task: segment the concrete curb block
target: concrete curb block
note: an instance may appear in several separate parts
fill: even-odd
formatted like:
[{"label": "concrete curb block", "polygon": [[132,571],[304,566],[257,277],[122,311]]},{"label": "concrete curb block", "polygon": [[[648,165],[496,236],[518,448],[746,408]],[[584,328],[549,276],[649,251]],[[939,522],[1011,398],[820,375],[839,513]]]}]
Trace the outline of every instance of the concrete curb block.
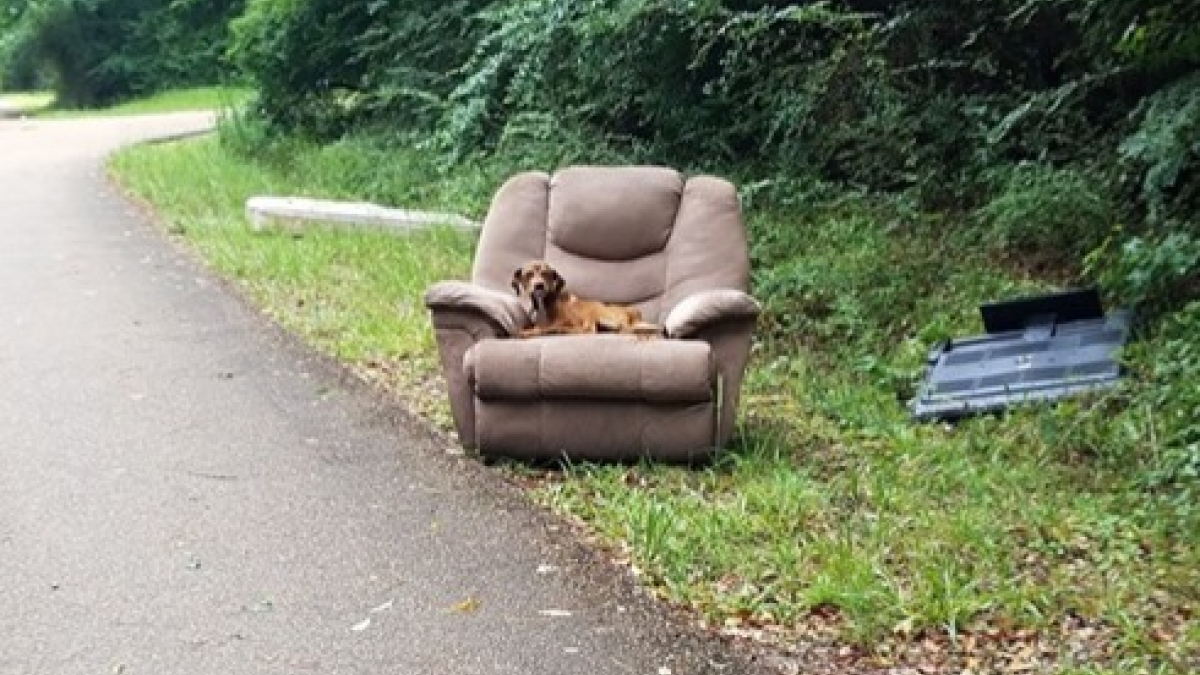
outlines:
[{"label": "concrete curb block", "polygon": [[344,202],[295,197],[255,196],[246,201],[246,213],[255,230],[264,230],[274,222],[290,229],[296,229],[305,221],[348,226],[368,226],[404,232],[436,225],[446,225],[466,230],[474,230],[480,227],[478,223],[457,214],[416,211],[383,207],[375,204],[362,202]]}]

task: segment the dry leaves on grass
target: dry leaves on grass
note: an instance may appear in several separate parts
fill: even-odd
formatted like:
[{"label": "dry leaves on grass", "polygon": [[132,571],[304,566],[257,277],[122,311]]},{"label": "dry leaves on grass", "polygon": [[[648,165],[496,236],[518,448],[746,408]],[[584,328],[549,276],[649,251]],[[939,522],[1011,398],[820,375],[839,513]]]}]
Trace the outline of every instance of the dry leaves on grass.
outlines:
[{"label": "dry leaves on grass", "polygon": [[[748,619],[731,619],[713,630],[730,637],[774,645],[780,651],[768,661],[782,675],[1012,675],[1054,673],[1071,667],[1124,668],[1130,673],[1151,672],[1151,663],[1141,668],[1120,662],[1116,649],[1122,639],[1117,628],[1076,616],[1065,617],[1056,627],[1039,631],[1011,626],[1002,620],[980,624],[953,636],[944,631],[899,632],[868,647],[851,645],[840,638],[840,621],[836,609],[821,606],[796,626],[759,625]],[[1200,654],[1172,653],[1171,645],[1162,645],[1168,672],[1192,673],[1200,667]]]},{"label": "dry leaves on grass", "polygon": [[[1069,666],[1113,667],[1120,638],[1116,627],[1070,615],[1055,628],[1039,631],[1016,627],[1003,620],[982,621],[952,637],[948,632],[914,630],[914,626],[899,625],[889,638],[867,647],[847,642],[843,620],[835,607],[821,606],[811,610],[806,618],[793,626],[757,621],[751,615],[730,617],[715,626],[699,621],[702,626],[727,637],[771,646],[776,653],[766,660],[783,675],[1016,675],[1055,672]],[[443,429],[450,429],[445,385],[440,376],[428,372],[403,359],[371,359],[355,364],[355,372],[364,380],[404,400]],[[1184,653],[1185,627],[1197,619],[1183,613],[1162,613],[1147,632],[1167,661],[1174,662],[1176,672],[1200,672],[1200,654]],[[568,519],[580,538],[639,576],[628,550],[596,534],[582,519]],[[504,478],[524,491],[537,491],[562,480],[562,474],[552,470],[507,471]],[[457,613],[473,613],[481,607],[479,600],[470,597],[452,607]],[[624,479],[631,488],[645,488],[647,479],[636,472],[629,472]]]},{"label": "dry leaves on grass", "polygon": [[404,401],[412,409],[426,419],[432,421],[439,430],[448,431],[453,428],[448,406],[448,392],[441,376],[406,359],[398,358],[371,358],[352,364],[353,372],[363,381]]}]

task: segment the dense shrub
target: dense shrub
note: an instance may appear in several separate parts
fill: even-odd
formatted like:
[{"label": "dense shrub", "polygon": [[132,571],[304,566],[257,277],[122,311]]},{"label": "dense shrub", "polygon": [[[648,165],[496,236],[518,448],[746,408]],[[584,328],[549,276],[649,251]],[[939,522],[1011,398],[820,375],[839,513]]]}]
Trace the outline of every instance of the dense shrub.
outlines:
[{"label": "dense shrub", "polygon": [[[1164,148],[1165,130],[1188,119],[1200,33],[1192,3],[1107,0],[916,1],[885,3],[862,0],[808,2],[716,0],[547,0],[384,3],[363,0],[254,0],[235,28],[234,59],[260,83],[264,115],[288,129],[330,138],[369,125],[433,136],[455,159],[486,151],[545,158],[545,147],[592,146],[601,154],[693,166],[755,167],[757,173],[807,175],[871,191],[910,191],[925,207],[971,209],[998,199],[994,177],[1002,167],[1031,162],[1061,167],[1089,166],[1096,191],[1110,190],[1128,199],[1116,207],[1162,211],[1195,192],[1191,164],[1177,162],[1185,153]],[[1171,178],[1173,187],[1132,193],[1118,157],[1156,186]]]},{"label": "dense shrub", "polygon": [[[451,164],[494,153],[514,165],[636,161],[722,171],[776,186],[808,181],[868,194],[903,194],[916,208],[960,215],[943,219],[949,235],[1020,253],[1003,259],[1037,259],[1104,281],[1118,298],[1136,304],[1154,304],[1195,291],[1190,242],[1200,238],[1198,157],[1200,116],[1200,9],[1184,0],[998,0],[818,1],[734,0],[534,0],[383,3],[369,0],[253,0],[235,25],[231,56],[259,84],[261,113],[270,124],[326,140],[368,129],[394,139],[430,139]],[[799,197],[775,189],[760,191],[760,200],[794,203]],[[1083,269],[1082,257],[1101,243]]]},{"label": "dense shrub", "polygon": [[1195,337],[1200,331],[1200,301],[1193,301],[1182,310],[1166,319],[1153,344],[1161,351],[1147,361],[1152,386],[1146,388],[1140,402],[1156,412],[1158,416],[1161,445],[1150,459],[1149,479],[1154,486],[1182,485],[1189,507],[1195,509],[1196,497],[1200,497],[1200,387],[1195,386],[1200,379],[1200,344]]},{"label": "dense shrub", "polygon": [[1195,299],[1200,288],[1200,236],[1180,228],[1165,234],[1127,237],[1111,237],[1088,256],[1088,264],[1094,274],[1113,295],[1125,304],[1139,309],[1145,322],[1157,318],[1167,311],[1177,309],[1191,299]]},{"label": "dense shrub", "polygon": [[244,0],[46,0],[39,2],[20,0],[0,0],[0,13],[8,12],[8,23],[0,21],[0,70],[13,86],[49,84],[54,87],[59,104],[68,107],[102,105],[172,87],[220,82],[224,69],[222,60],[228,20],[242,11]]},{"label": "dense shrub", "polygon": [[1141,177],[1138,195],[1146,210],[1146,220],[1150,226],[1161,226],[1171,219],[1194,217],[1200,207],[1200,182],[1196,179],[1200,168],[1200,71],[1172,83],[1147,98],[1134,113],[1139,122],[1136,130],[1119,145],[1120,157],[1131,174]]},{"label": "dense shrub", "polygon": [[1061,169],[1042,164],[1027,163],[1002,171],[1004,177],[996,196],[979,211],[988,243],[997,248],[1015,248],[1027,253],[1068,257],[1073,260],[1092,249],[1104,238],[1115,223],[1114,207],[1101,181],[1080,169]]},{"label": "dense shrub", "polygon": [[262,115],[284,130],[328,139],[338,137],[353,128],[382,127],[390,131],[429,129],[445,111],[445,100],[455,85],[457,72],[474,45],[471,16],[486,4],[480,0],[381,2],[370,0],[250,0],[245,13],[233,22],[229,57],[257,84]]}]

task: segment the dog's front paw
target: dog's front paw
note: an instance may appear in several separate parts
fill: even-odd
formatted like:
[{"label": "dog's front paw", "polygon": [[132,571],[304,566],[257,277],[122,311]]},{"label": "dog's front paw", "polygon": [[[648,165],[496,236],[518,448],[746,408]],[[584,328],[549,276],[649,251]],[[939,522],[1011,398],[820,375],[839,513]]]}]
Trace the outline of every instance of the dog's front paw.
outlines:
[{"label": "dog's front paw", "polygon": [[662,338],[666,336],[664,327],[656,324],[640,322],[631,327],[630,331],[636,336],[638,340],[648,340]]}]

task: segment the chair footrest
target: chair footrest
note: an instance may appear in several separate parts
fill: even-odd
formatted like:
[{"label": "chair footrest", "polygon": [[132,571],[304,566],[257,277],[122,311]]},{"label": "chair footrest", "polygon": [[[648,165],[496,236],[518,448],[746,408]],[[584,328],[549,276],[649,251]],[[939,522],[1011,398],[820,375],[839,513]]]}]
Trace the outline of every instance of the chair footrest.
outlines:
[{"label": "chair footrest", "polygon": [[626,335],[569,335],[526,339],[482,340],[466,354],[465,364],[468,380],[480,400],[588,399],[680,404],[712,401],[715,394],[716,373],[709,344],[701,341],[658,339],[639,339]]}]

